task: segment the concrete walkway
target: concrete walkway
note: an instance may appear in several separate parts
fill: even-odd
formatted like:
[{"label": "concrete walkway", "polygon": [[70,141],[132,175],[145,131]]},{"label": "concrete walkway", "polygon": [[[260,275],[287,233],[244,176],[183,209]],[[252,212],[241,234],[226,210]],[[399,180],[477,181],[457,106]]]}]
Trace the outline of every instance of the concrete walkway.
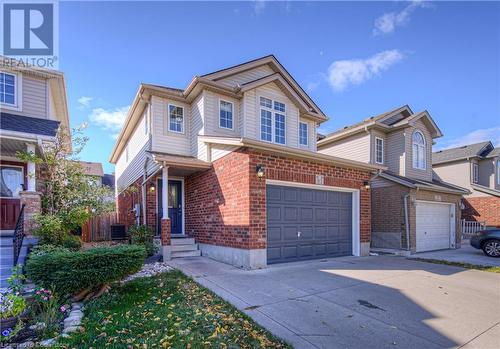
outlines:
[{"label": "concrete walkway", "polygon": [[403,257],[387,256],[349,257],[275,265],[263,270],[246,271],[202,257],[171,260],[169,264],[191,276],[197,281],[237,307],[273,333],[293,344],[295,348],[468,348],[500,348],[500,274],[484,272],[409,260]]},{"label": "concrete walkway", "polygon": [[461,249],[453,249],[437,251],[419,253],[411,255],[407,258],[414,258],[431,259],[442,260],[452,262],[467,263],[476,265],[487,266],[500,266],[500,258],[495,258],[489,257],[484,254],[482,250],[476,249],[471,246],[468,241],[463,243]]}]

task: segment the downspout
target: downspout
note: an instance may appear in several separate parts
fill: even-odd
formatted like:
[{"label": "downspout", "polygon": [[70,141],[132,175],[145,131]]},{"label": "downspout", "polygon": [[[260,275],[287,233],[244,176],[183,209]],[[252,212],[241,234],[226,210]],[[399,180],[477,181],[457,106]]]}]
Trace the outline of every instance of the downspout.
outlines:
[{"label": "downspout", "polygon": [[[147,172],[147,165],[149,160],[147,157],[144,164],[143,177],[143,182],[141,186],[142,202],[142,216],[143,225],[147,225],[147,201],[146,203],[147,197],[147,191],[146,184],[148,179]],[[149,146],[149,150],[151,150],[151,123],[150,112],[151,106],[148,100],[143,99],[146,104],[147,112],[145,118],[148,120],[145,120],[147,126],[147,130]],[[142,100],[142,95],[141,98]]]},{"label": "downspout", "polygon": [[410,249],[409,237],[410,233],[409,230],[409,223],[408,204],[408,198],[410,197],[410,193],[408,193],[404,195],[404,206],[405,220],[406,240],[406,250],[409,251]]}]

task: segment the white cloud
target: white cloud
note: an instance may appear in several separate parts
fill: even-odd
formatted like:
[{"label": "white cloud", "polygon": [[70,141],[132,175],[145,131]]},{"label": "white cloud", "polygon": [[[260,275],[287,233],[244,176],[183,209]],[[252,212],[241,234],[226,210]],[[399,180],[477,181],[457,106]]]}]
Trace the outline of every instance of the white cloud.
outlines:
[{"label": "white cloud", "polygon": [[312,81],[307,84],[306,89],[309,91],[313,91],[317,89],[319,87],[320,83],[319,81]]},{"label": "white cloud", "polygon": [[264,0],[254,0],[254,13],[257,15],[261,14],[264,10],[266,6],[266,1]]},{"label": "white cloud", "polygon": [[122,127],[127,115],[130,106],[121,107],[107,110],[102,108],[97,108],[93,109],[89,117],[90,121],[94,124],[105,130],[108,130],[112,132],[111,137],[115,139]]},{"label": "white cloud", "polygon": [[423,1],[413,1],[402,10],[403,11],[397,12],[392,12],[386,13],[379,17],[375,21],[375,26],[373,30],[373,35],[380,35],[387,34],[391,33],[395,31],[396,27],[401,26],[405,24],[410,20],[410,16],[413,11],[420,7],[426,7],[430,6],[427,2]]},{"label": "white cloud", "polygon": [[93,97],[83,96],[79,98],[77,100],[80,105],[81,108],[86,108],[90,106],[90,103],[93,99]]},{"label": "white cloud", "polygon": [[395,49],[380,52],[366,59],[359,59],[334,61],[330,66],[328,70],[327,79],[334,91],[342,91],[350,85],[358,85],[370,79],[384,71],[396,63],[402,60],[404,56],[399,50]]},{"label": "white cloud", "polygon": [[458,147],[465,145],[477,143],[485,141],[490,141],[496,146],[500,146],[500,125],[489,128],[475,130],[468,133],[463,136],[448,140],[444,140],[442,143],[437,145],[435,150],[439,150]]}]

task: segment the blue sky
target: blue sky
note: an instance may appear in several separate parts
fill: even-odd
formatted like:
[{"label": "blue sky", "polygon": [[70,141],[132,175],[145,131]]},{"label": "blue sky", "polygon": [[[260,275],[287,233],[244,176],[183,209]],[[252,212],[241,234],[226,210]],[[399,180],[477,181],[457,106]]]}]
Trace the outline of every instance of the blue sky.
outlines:
[{"label": "blue sky", "polygon": [[72,127],[87,121],[90,141],[82,156],[82,160],[102,162],[107,172],[113,172],[113,167],[108,160],[117,133],[140,82],[145,82],[184,88],[192,77],[273,53],[331,119],[320,127],[320,131],[327,132],[408,103],[414,111],[428,110],[446,136],[437,140],[436,147],[446,147],[489,139],[500,146],[500,2],[273,2],[60,2],[60,51],[59,69],[66,73],[68,98]]}]

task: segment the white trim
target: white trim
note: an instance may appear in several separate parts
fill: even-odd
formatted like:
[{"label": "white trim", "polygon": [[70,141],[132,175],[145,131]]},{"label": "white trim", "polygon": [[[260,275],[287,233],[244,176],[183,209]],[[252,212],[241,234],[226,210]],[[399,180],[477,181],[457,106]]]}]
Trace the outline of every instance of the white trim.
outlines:
[{"label": "white trim", "polygon": [[[26,184],[25,183],[25,175],[24,166],[20,165],[6,164],[0,164],[0,168],[3,167],[12,167],[21,168],[22,176],[22,185]],[[5,199],[20,199],[20,196],[18,195],[19,196],[5,197],[0,196],[0,198]]]},{"label": "white trim", "polygon": [[[272,98],[267,97],[264,95],[257,95],[257,102],[259,107],[258,110],[259,111],[258,116],[259,120],[258,139],[263,142],[286,146],[288,137],[287,133],[288,105],[284,101]],[[262,121],[261,110],[265,110],[271,112],[271,141],[266,140],[262,139]],[[284,137],[285,143],[279,143],[275,141],[275,130],[276,114],[284,115]],[[278,102],[284,104],[285,108],[284,112],[279,111],[274,109],[274,102]],[[261,97],[267,99],[271,101],[271,106],[270,108],[262,106],[260,102]]]},{"label": "white trim", "polygon": [[[170,176],[172,177],[168,177],[167,184],[169,179],[170,180],[176,180],[181,182],[182,199],[182,203],[181,207],[182,211],[182,233],[178,234],[175,234],[175,236],[185,236],[185,210],[185,181],[184,177]],[[157,177],[156,182],[156,188],[160,187],[159,186],[158,184],[161,179],[162,181],[162,190],[163,188],[163,178],[159,177]],[[156,205],[156,212],[154,213],[158,214],[158,194],[155,195]],[[168,215],[168,208],[167,210],[167,217]],[[168,194],[168,188],[167,190],[167,196]],[[163,192],[162,194],[162,199],[163,197]]]},{"label": "white trim", "polygon": [[[384,144],[384,139],[379,137],[375,137],[375,163],[379,164],[383,164],[385,159],[384,158],[385,145]],[[382,148],[381,153],[382,155],[382,159],[379,163],[377,156],[378,152],[377,147],[377,141],[380,140],[381,142]]]},{"label": "white trim", "polygon": [[472,181],[474,184],[478,184],[479,180],[479,165],[476,163],[472,163]]},{"label": "white trim", "polygon": [[14,98],[14,104],[2,103],[0,101],[0,105],[2,109],[10,110],[15,111],[21,111],[22,109],[22,99],[23,101],[22,94],[23,91],[22,86],[23,78],[22,73],[18,72],[13,72],[2,70],[0,70],[0,72],[6,74],[13,75],[15,79],[14,82],[15,89]]},{"label": "white trim", "polygon": [[[185,112],[185,108],[182,106],[171,103],[168,103],[167,106],[167,132],[178,134],[185,134],[185,119],[186,117]],[[183,115],[182,122],[182,132],[170,130],[170,106],[177,107],[182,109],[182,117]]]},{"label": "white trim", "polygon": [[304,188],[320,190],[325,190],[343,192],[348,192],[353,194],[352,197],[352,252],[353,256],[360,256],[361,251],[360,230],[360,190],[355,188],[337,187],[324,185],[310,184],[277,180],[266,179],[266,185],[276,185],[283,186]]},{"label": "white trim", "polygon": [[[416,209],[419,203],[426,204],[447,205],[450,207],[449,216],[450,221],[449,244],[449,248],[455,248],[456,240],[456,205],[453,203],[437,201],[419,200],[415,200],[415,223],[417,223],[417,218],[418,218]],[[415,251],[420,252],[417,248],[416,241],[415,239]],[[416,240],[417,227],[415,227],[415,238]],[[421,251],[422,252],[426,252],[427,251]]]},{"label": "white trim", "polygon": [[[235,123],[235,105],[233,102],[220,98],[218,98],[218,104],[219,106],[218,111],[219,109],[218,118],[219,122],[218,123],[219,128],[223,129],[230,130],[234,131]],[[221,102],[223,102],[231,104],[232,108],[232,128],[225,127],[221,126]]]},{"label": "white trim", "polygon": [[[412,134],[411,136],[412,152],[412,167],[413,169],[422,170],[426,170],[427,166],[427,141],[426,141],[424,133],[418,129],[415,129]],[[423,149],[423,167],[420,167],[418,162],[418,157],[417,155],[416,164],[414,160],[416,155],[414,149],[415,145],[420,148],[421,146]],[[420,134],[422,138],[424,143],[423,145],[414,143],[414,136],[417,132],[418,133]]]},{"label": "white trim", "polygon": [[[300,121],[300,117],[299,116],[298,127],[298,143],[300,148],[300,146],[305,147],[309,147],[309,124],[308,122]],[[300,133],[300,125],[302,124],[306,125],[306,144],[302,144],[300,141],[301,136]]]}]

